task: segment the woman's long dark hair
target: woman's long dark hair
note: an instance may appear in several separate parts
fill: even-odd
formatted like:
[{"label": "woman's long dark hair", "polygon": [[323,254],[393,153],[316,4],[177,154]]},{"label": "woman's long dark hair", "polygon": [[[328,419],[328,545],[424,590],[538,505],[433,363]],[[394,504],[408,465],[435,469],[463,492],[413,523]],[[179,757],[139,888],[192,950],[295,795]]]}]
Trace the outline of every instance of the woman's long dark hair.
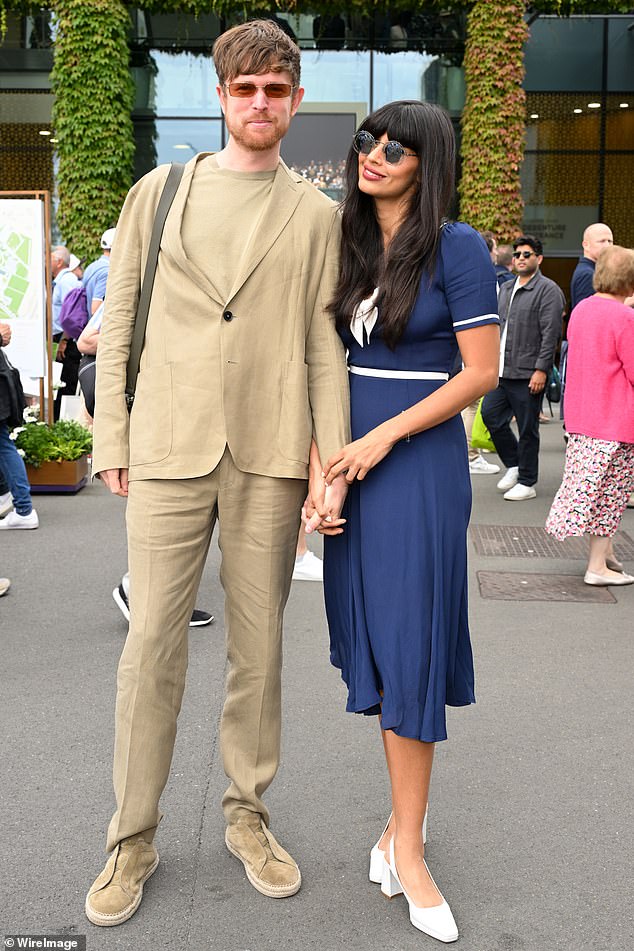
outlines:
[{"label": "woman's long dark hair", "polygon": [[341,263],[337,291],[330,307],[339,329],[348,327],[355,306],[379,285],[380,291],[378,303],[383,340],[393,349],[400,339],[415,302],[423,273],[433,274],[442,223],[453,199],[455,170],[455,137],[450,118],[444,110],[430,103],[415,101],[398,101],[386,105],[369,115],[359,127],[378,139],[384,134],[417,153],[420,163],[416,189],[412,196],[409,210],[385,253],[373,198],[358,189],[358,156],[351,146],[346,163],[346,196],[343,202]]}]

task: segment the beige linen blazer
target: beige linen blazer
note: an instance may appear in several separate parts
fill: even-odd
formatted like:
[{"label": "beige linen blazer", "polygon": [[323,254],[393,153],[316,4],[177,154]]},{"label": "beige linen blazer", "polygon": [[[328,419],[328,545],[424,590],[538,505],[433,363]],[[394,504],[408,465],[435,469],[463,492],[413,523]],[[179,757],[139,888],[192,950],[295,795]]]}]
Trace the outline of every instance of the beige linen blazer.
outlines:
[{"label": "beige linen blazer", "polygon": [[112,253],[97,363],[93,473],[110,468],[129,468],[130,479],[198,477],[215,469],[227,445],[237,466],[244,471],[275,477],[306,478],[311,438],[314,434],[323,462],[350,439],[348,385],[344,349],[326,307],[333,294],[338,268],[340,218],[335,204],[281,162],[274,179],[269,203],[238,265],[234,286],[226,300],[215,289],[213,259],[204,273],[187,258],[181,239],[181,223],[197,161],[211,153],[200,153],[188,163],[165,225],[132,414],[128,415],[124,396],[126,369],[138,298],[155,211],[170,166],[157,167],[132,187],[123,206]]}]

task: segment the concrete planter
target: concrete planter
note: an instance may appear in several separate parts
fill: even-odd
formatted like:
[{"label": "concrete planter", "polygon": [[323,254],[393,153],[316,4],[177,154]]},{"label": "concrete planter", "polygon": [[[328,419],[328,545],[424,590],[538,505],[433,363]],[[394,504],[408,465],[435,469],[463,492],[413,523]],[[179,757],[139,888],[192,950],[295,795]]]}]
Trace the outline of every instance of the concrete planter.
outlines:
[{"label": "concrete planter", "polygon": [[31,487],[32,493],[64,493],[75,494],[87,483],[90,469],[87,454],[74,461],[60,461],[46,462],[36,468],[30,465],[26,465],[27,474]]}]

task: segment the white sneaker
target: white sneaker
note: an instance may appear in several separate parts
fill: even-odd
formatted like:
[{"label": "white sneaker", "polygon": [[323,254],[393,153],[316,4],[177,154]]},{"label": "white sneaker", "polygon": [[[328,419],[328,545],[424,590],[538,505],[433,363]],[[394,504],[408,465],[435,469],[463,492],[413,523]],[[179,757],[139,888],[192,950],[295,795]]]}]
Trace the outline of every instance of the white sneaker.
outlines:
[{"label": "white sneaker", "polygon": [[37,529],[39,526],[39,518],[34,508],[30,513],[24,516],[17,513],[15,510],[10,512],[5,518],[0,521],[0,530],[17,529]]},{"label": "white sneaker", "polygon": [[10,492],[0,495],[0,519],[13,509],[13,501],[12,496]]},{"label": "white sneaker", "polygon": [[500,466],[487,462],[480,454],[473,460],[469,462],[469,470],[471,474],[494,474],[500,472]]},{"label": "white sneaker", "polygon": [[497,482],[497,488],[502,491],[509,490],[517,484],[519,475],[519,467],[512,467],[507,469],[506,474]]},{"label": "white sneaker", "polygon": [[323,562],[315,555],[311,551],[307,551],[304,555],[295,559],[295,565],[292,577],[293,580],[314,581],[323,581]]},{"label": "white sneaker", "polygon": [[503,498],[510,501],[522,501],[536,498],[537,494],[535,488],[532,486],[526,486],[518,483],[506,492],[505,491]]}]

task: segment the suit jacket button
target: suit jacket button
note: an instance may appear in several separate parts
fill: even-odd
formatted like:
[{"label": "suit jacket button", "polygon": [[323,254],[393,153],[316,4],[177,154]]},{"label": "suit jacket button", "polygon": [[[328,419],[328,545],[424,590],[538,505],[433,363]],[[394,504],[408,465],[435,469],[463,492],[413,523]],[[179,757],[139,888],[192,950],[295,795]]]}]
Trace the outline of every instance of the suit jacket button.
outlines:
[{"label": "suit jacket button", "polygon": [[228,322],[232,320],[233,319],[233,315],[231,311],[228,310],[223,313],[223,319]]}]

